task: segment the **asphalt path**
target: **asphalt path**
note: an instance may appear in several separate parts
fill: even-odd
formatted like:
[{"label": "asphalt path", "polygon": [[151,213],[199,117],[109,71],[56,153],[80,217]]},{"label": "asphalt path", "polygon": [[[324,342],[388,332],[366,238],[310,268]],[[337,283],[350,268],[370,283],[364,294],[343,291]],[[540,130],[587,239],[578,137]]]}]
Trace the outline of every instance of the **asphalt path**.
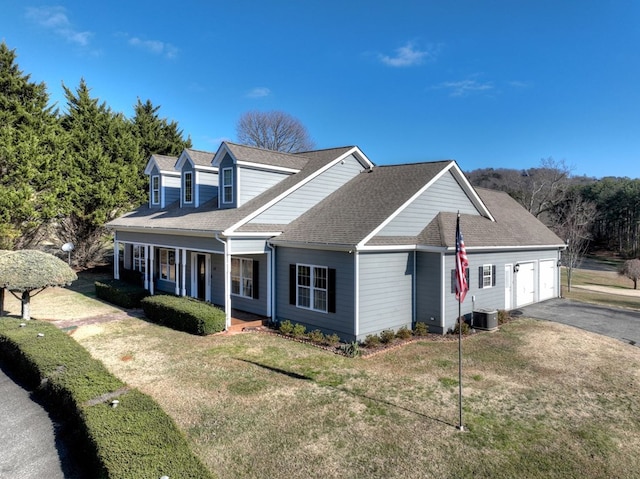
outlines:
[{"label": "asphalt path", "polygon": [[43,407],[32,399],[31,394],[14,382],[0,365],[0,479],[82,479],[86,477],[75,462],[70,449],[62,438],[64,428],[50,417]]},{"label": "asphalt path", "polygon": [[566,299],[552,299],[543,302],[523,307],[517,310],[524,316],[533,318],[553,321],[614,338],[640,348],[640,311],[609,307],[573,301]]}]

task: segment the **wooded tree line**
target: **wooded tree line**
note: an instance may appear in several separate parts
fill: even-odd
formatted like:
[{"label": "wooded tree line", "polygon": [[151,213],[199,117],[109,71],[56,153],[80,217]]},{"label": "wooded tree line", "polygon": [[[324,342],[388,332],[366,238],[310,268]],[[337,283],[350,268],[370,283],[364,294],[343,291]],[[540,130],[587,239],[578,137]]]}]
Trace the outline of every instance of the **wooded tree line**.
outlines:
[{"label": "wooded tree line", "polygon": [[640,256],[640,179],[609,177],[599,179],[582,176],[571,176],[570,170],[564,162],[547,159],[541,161],[541,167],[524,170],[518,169],[480,169],[469,172],[467,176],[474,186],[487,187],[507,192],[518,201],[529,211],[550,227],[564,240],[570,244],[583,239],[587,248],[594,249],[604,249],[618,253],[624,258],[634,258]]},{"label": "wooded tree line", "polygon": [[190,138],[185,138],[177,123],[160,117],[159,106],[137,100],[132,118],[128,118],[91,95],[91,90],[83,79],[75,90],[63,85],[66,104],[61,110],[51,104],[45,83],[35,83],[17,65],[15,52],[3,42],[0,46],[0,249],[20,249],[50,243],[58,247],[67,241],[76,244],[75,259],[82,266],[91,263],[103,253],[104,223],[147,201],[148,189],[143,171],[152,153],[178,156],[184,148],[192,147]]}]

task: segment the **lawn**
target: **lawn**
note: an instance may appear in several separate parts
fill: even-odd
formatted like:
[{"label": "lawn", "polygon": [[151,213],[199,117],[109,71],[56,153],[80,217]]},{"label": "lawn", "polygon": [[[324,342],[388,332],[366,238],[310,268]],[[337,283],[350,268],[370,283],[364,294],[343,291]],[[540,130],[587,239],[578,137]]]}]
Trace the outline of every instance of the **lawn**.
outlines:
[{"label": "lawn", "polygon": [[[562,325],[524,318],[508,323],[495,333],[478,333],[463,340],[464,432],[458,432],[458,379],[457,342],[420,341],[365,359],[350,359],[274,335],[259,333],[197,337],[123,315],[121,320],[80,326],[70,334],[119,378],[153,397],[185,433],[191,446],[211,471],[221,478],[522,478],[628,478],[640,470],[640,349],[627,344]],[[54,312],[72,314],[55,305],[58,296],[83,309],[78,318],[91,313],[102,314],[110,307],[92,298],[90,292],[77,293],[55,289],[34,298],[33,309],[41,308],[38,318],[56,318]],[[612,283],[622,277],[575,274],[574,282],[626,287]],[[608,295],[610,300],[632,301],[636,298]]]},{"label": "lawn", "polygon": [[154,397],[182,429],[203,461],[220,477],[309,478],[317,477],[376,478],[516,478],[623,478],[640,468],[640,350],[620,342],[553,323],[522,319],[507,324],[498,332],[477,334],[463,341],[464,433],[458,432],[457,342],[420,341],[368,359],[347,359],[301,343],[262,333],[196,337],[130,318],[119,321],[80,327],[73,336],[120,378]]},{"label": "lawn", "polygon": [[[573,270],[572,277],[572,287],[570,293],[568,290],[566,268],[562,268],[562,296],[569,299],[586,302],[625,308],[640,309],[640,290],[634,290],[632,281],[614,271],[596,271],[577,269]],[[602,288],[602,292],[597,290]]]}]

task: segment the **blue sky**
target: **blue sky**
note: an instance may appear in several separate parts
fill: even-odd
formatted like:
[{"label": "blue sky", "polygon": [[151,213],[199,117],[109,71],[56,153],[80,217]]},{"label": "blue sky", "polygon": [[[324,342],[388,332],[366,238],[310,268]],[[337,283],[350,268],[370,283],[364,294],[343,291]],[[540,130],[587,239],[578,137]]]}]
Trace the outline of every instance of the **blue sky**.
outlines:
[{"label": "blue sky", "polygon": [[485,167],[525,168],[539,166],[543,157],[567,162],[575,175],[640,177],[640,2],[630,0],[360,1],[190,1],[138,0],[26,2],[4,2],[0,19],[0,38],[17,53],[19,67],[36,81],[46,82],[52,100],[64,109],[62,83],[74,89],[84,77],[93,95],[129,117],[137,98],[161,106],[160,116],[177,121],[197,149],[215,151],[221,140],[234,140],[236,121],[248,110],[282,110],[298,118],[308,129],[318,148],[357,145],[378,165],[454,158],[464,171]]}]

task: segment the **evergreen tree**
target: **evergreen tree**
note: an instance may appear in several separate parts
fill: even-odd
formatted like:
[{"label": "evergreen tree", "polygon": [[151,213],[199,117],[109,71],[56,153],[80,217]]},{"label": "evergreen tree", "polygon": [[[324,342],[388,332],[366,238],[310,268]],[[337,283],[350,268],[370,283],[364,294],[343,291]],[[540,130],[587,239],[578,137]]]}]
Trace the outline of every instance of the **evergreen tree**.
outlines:
[{"label": "evergreen tree", "polygon": [[68,111],[61,119],[62,125],[69,137],[66,154],[69,167],[68,192],[72,207],[70,216],[63,222],[64,238],[76,244],[76,259],[82,265],[90,263],[100,255],[104,224],[118,215],[135,207],[145,200],[147,191],[146,183],[140,172],[138,149],[138,143],[132,131],[131,124],[122,114],[113,112],[107,105],[92,97],[85,81],[81,81],[75,93],[64,85]]},{"label": "evergreen tree", "polygon": [[134,116],[132,120],[133,130],[136,137],[139,143],[139,152],[142,163],[141,174],[148,160],[152,154],[157,154],[173,156],[177,156],[186,148],[191,148],[192,144],[190,138],[184,139],[183,132],[175,121],[169,121],[165,118],[160,118],[158,114],[160,106],[154,106],[149,99],[143,104],[138,97],[137,103],[134,107]]},{"label": "evergreen tree", "polygon": [[36,83],[30,80],[30,75],[23,74],[16,63],[16,53],[1,42],[0,50],[0,248],[12,249],[30,244],[38,239],[37,235],[48,221],[64,212],[65,205],[64,198],[63,165],[64,137],[57,121],[57,113],[49,104],[49,97],[44,83]]}]

